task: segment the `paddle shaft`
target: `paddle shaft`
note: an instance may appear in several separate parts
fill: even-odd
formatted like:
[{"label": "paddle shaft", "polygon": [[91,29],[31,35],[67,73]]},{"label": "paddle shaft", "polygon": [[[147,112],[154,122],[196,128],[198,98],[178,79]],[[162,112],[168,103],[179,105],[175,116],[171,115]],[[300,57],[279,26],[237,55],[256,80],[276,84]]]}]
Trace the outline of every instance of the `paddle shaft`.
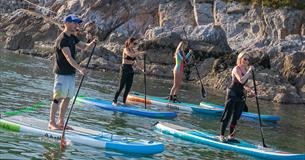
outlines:
[{"label": "paddle shaft", "polygon": [[199,73],[199,71],[197,67],[197,65],[195,62],[195,66],[194,64],[197,74],[197,75],[199,79],[201,86],[201,92],[202,98],[205,98],[206,96],[206,92],[203,85],[201,77]]},{"label": "paddle shaft", "polygon": [[[66,129],[71,113],[75,103],[77,97],[81,87],[84,79],[85,77],[85,75],[82,75],[81,80],[76,93],[73,99],[73,101],[67,117],[67,121],[66,119],[62,134],[61,139],[64,139],[64,137]],[[87,63],[85,68],[87,69],[91,60],[93,54],[96,46],[96,43],[94,43],[94,45],[90,55]]]},{"label": "paddle shaft", "polygon": [[[201,86],[201,95],[204,100],[206,96],[206,92],[201,79],[198,68],[197,69],[197,65],[195,62],[195,66],[194,64],[197,74],[197,75],[199,79]],[[185,36],[186,40],[188,40],[188,38],[184,27],[183,29]],[[193,55],[192,54],[193,59],[195,59]]]},{"label": "paddle shaft", "polygon": [[145,110],[147,108],[146,103],[146,56],[144,53],[144,102]]},{"label": "paddle shaft", "polygon": [[263,146],[266,147],[267,147],[264,140],[262,125],[260,110],[258,99],[257,94],[256,84],[255,79],[255,75],[253,70],[252,72],[253,82],[255,94],[256,101],[258,113],[259,119],[260,129],[260,133],[262,138]]}]

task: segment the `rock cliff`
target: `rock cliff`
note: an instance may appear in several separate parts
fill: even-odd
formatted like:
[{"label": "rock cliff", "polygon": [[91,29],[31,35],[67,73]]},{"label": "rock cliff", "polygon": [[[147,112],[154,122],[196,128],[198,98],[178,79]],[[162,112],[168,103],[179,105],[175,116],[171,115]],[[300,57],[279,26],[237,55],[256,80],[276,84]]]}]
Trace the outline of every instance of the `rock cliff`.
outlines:
[{"label": "rock cliff", "polygon": [[[252,56],[251,60],[256,69],[259,98],[281,103],[305,103],[305,11],[288,7],[275,9],[255,4],[248,4],[218,0],[177,0],[173,1],[169,0],[85,0],[48,0],[43,2],[35,2],[44,7],[29,7],[12,11],[12,9],[4,10],[5,14],[1,15],[0,32],[5,33],[0,40],[5,41],[5,48],[12,50],[39,48],[43,44],[51,44],[61,31],[61,21],[65,15],[72,13],[79,15],[85,22],[94,20],[97,24],[100,43],[96,51],[91,68],[110,70],[119,70],[123,45],[127,37],[132,36],[139,38],[139,49],[145,51],[147,55],[147,69],[150,75],[168,77],[172,77],[173,53],[180,40],[189,40],[189,46],[195,51],[193,59],[187,68],[191,74],[185,78],[198,80],[194,71],[194,65],[198,66],[204,85],[224,91],[231,81],[230,72],[235,64],[237,54],[241,52],[247,52]],[[78,60],[85,62],[87,58],[79,55]],[[53,51],[48,51],[49,57]],[[46,53],[38,52],[42,54],[46,57]]]}]

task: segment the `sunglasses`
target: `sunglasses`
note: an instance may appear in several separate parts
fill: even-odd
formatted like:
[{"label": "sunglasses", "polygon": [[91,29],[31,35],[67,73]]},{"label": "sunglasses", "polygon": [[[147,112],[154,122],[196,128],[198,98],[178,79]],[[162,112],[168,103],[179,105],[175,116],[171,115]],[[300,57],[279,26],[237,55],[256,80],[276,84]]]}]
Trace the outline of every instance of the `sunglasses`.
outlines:
[{"label": "sunglasses", "polygon": [[243,60],[248,61],[249,61],[249,58],[243,58]]}]

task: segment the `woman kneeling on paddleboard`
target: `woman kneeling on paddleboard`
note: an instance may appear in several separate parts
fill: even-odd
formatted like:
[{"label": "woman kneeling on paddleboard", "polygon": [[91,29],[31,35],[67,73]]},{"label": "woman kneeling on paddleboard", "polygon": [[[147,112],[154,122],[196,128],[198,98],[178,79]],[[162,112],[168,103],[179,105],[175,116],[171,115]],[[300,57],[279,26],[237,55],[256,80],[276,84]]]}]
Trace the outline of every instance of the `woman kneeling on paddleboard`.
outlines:
[{"label": "woman kneeling on paddleboard", "polygon": [[[244,108],[245,107],[246,107],[244,88],[248,91],[253,95],[254,95],[254,91],[250,89],[251,88],[245,86],[254,68],[253,66],[249,66],[249,56],[245,53],[247,52],[243,52],[238,55],[237,60],[237,65],[233,68],[232,73],[232,82],[230,86],[227,90],[226,100],[225,105],[225,109],[221,118],[221,131],[219,139],[223,142],[226,140],[224,136],[225,132],[225,131],[230,120],[232,115],[233,115],[230,126],[230,132],[227,140],[231,140],[235,139],[235,128]],[[247,72],[246,68],[248,68]]]},{"label": "woman kneeling on paddleboard", "polygon": [[117,105],[117,100],[123,88],[125,87],[125,90],[123,96],[123,102],[125,106],[126,104],[126,100],[129,92],[132,86],[134,73],[133,67],[132,67],[136,60],[136,56],[137,57],[144,54],[144,52],[137,52],[134,48],[136,44],[135,41],[137,40],[134,38],[128,38],[125,42],[125,47],[123,51],[122,62],[121,72],[120,70],[121,77],[119,87],[115,94],[114,99],[112,104],[115,106]]},{"label": "woman kneeling on paddleboard", "polygon": [[187,46],[187,42],[183,41],[182,41],[178,44],[177,48],[175,52],[175,56],[174,56],[176,64],[173,70],[174,79],[174,83],[172,87],[170,92],[169,101],[175,102],[179,102],[176,95],[181,86],[182,79],[183,75],[184,68],[184,64],[187,60],[191,54],[192,52],[191,48],[187,54],[185,54],[184,50],[185,50]]}]

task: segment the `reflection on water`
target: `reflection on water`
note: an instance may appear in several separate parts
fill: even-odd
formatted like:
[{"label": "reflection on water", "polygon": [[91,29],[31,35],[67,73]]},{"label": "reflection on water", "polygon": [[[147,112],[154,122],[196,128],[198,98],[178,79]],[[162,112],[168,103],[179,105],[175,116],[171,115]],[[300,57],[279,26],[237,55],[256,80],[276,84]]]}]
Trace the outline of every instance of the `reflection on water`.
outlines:
[{"label": "reflection on water", "polygon": [[[42,159],[139,159],[255,159],[249,156],[241,155],[227,151],[223,151],[199,144],[193,143],[172,137],[173,136],[163,135],[153,130],[152,125],[160,119],[153,119],[120,113],[101,110],[98,108],[77,104],[71,116],[71,125],[75,125],[100,131],[105,131],[116,134],[151,140],[160,141],[165,144],[166,149],[163,153],[152,156],[144,157],[140,157],[137,155],[128,155],[107,150],[107,151],[77,144],[73,144],[63,152],[60,152],[58,142],[53,140],[15,133],[10,132],[0,129],[0,159],[27,159],[31,158]],[[0,112],[13,111],[36,103],[42,101],[48,101],[48,103],[38,110],[23,114],[32,117],[48,120],[49,108],[49,103],[52,93],[53,77],[51,65],[48,60],[21,55],[7,54],[1,52],[0,67],[1,82],[0,95]],[[265,124],[264,131],[265,139],[268,146],[287,151],[296,153],[305,152],[305,139],[304,135],[305,127],[305,111],[304,106],[296,105],[275,105],[269,102],[260,101],[261,112],[265,114],[281,115],[282,120],[276,124]],[[118,73],[106,72],[92,71],[85,80],[84,86],[82,88],[80,94],[92,97],[112,100],[114,93],[117,88],[118,80]],[[179,112],[178,117],[173,120],[161,120],[177,124],[191,128],[203,129],[216,134],[219,132],[219,117]],[[259,131],[259,126],[257,122],[242,121],[239,123],[237,135],[253,143],[261,145],[261,139]],[[148,78],[147,83],[147,93],[151,95],[160,96],[167,96],[171,87],[171,80],[167,80],[154,78]],[[200,104],[200,88],[185,83],[179,95],[183,101]],[[223,104],[224,98],[223,94],[217,94],[210,91],[207,99],[211,102],[219,104]],[[136,75],[132,91],[143,92],[143,75]],[[256,106],[253,100],[249,105],[249,111],[256,112]]]}]

